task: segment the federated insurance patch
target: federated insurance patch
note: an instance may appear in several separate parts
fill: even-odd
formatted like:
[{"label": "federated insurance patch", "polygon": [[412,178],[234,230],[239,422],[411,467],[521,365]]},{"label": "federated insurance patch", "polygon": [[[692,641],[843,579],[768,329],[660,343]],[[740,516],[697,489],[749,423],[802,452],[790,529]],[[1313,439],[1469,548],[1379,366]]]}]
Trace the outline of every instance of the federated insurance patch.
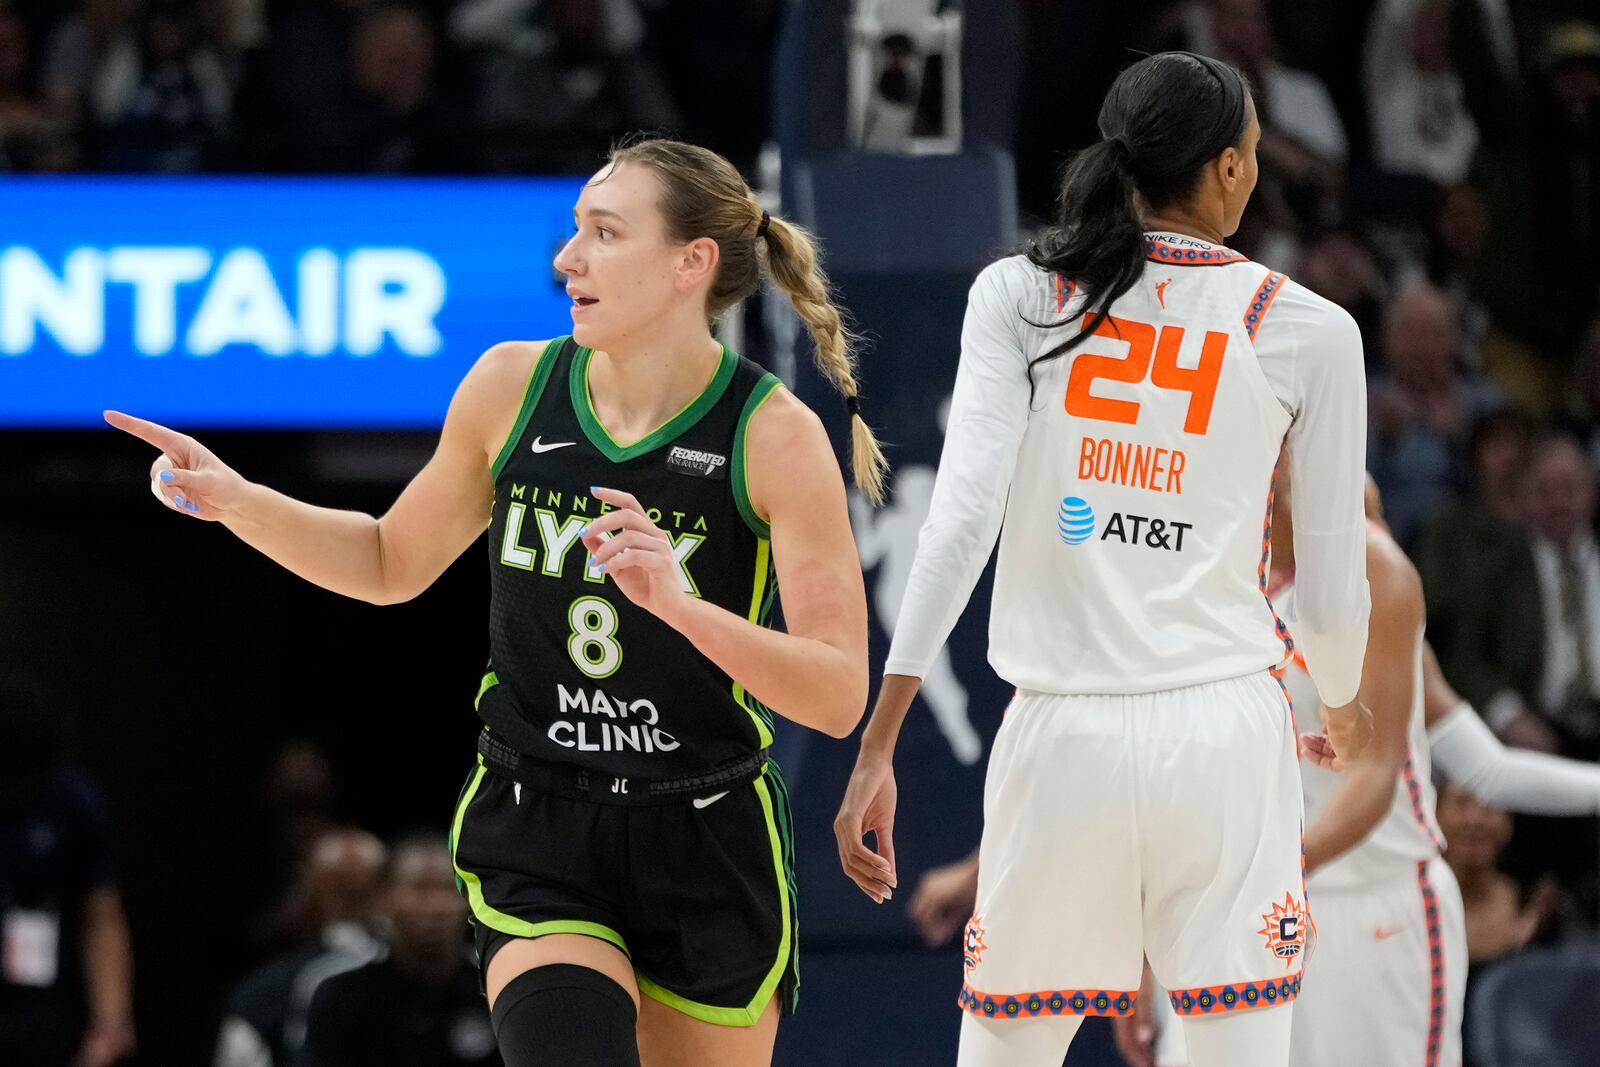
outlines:
[{"label": "federated insurance patch", "polygon": [[678,473],[693,476],[722,480],[726,478],[727,458],[724,454],[688,448],[681,446],[672,446],[665,461],[668,467]]},{"label": "federated insurance patch", "polygon": [[1297,901],[1292,894],[1286,893],[1282,904],[1272,903],[1269,911],[1261,914],[1264,926],[1256,932],[1265,937],[1267,950],[1288,969],[1293,967],[1306,955],[1314,929],[1303,901]]}]

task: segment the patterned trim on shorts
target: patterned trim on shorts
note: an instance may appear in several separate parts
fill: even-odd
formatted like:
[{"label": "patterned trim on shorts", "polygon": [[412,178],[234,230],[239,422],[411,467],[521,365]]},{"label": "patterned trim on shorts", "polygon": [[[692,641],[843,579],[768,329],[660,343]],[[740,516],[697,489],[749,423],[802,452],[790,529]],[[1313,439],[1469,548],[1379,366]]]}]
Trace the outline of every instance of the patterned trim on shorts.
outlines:
[{"label": "patterned trim on shorts", "polygon": [[1015,994],[991,994],[982,992],[964,983],[958,997],[958,1004],[962,1009],[980,1017],[993,1018],[1012,1018],[1069,1015],[1088,1016],[1130,1016],[1138,996],[1137,991],[1093,990],[1053,990]]},{"label": "patterned trim on shorts", "polygon": [[1423,902],[1428,941],[1430,976],[1429,1020],[1425,1063],[1427,1067],[1438,1067],[1442,1049],[1446,998],[1442,934],[1437,893],[1428,877],[1429,860],[1419,861],[1417,876]]},{"label": "patterned trim on shorts", "polygon": [[1188,1016],[1218,1013],[1255,1008],[1290,1002],[1297,996],[1301,986],[1301,972],[1283,978],[1171,991],[1169,995],[1172,1006],[1179,1016]]}]

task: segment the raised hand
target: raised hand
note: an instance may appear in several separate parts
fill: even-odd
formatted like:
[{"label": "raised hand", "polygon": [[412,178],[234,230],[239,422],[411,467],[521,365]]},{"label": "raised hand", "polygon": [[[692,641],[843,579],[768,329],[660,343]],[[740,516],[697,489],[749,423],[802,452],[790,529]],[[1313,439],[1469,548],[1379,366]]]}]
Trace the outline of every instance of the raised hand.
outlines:
[{"label": "raised hand", "polygon": [[162,453],[151,465],[151,492],[170,508],[210,521],[222,520],[238,501],[249,483],[195,439],[159,424],[114,411],[106,411],[103,416],[109,424],[150,444]]},{"label": "raised hand", "polygon": [[594,561],[614,582],[629,600],[663,618],[675,599],[688,595],[683,589],[679,566],[673,555],[673,543],[669,535],[653,523],[636,497],[624,491],[593,486],[590,494],[615,508],[593,521],[583,532],[581,539]]}]

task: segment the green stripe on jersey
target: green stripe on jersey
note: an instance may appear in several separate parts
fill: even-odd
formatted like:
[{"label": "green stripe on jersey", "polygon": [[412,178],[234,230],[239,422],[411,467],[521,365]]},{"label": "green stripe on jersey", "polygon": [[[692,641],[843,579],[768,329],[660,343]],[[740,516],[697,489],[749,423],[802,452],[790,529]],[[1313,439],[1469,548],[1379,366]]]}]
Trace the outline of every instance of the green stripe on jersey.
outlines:
[{"label": "green stripe on jersey", "polygon": [[570,391],[573,410],[586,436],[596,449],[613,462],[622,462],[647,453],[668,443],[690,428],[712,409],[726,391],[738,366],[739,358],[724,345],[721,349],[720,361],[705,389],[676,414],[637,442],[624,446],[617,443],[595,413],[588,377],[588,371],[593,351],[587,348],[579,348],[572,361],[570,377]]},{"label": "green stripe on jersey", "polygon": [[777,376],[769,373],[759,380],[751,392],[741,413],[735,435],[730,474],[735,502],[747,525],[759,538],[770,539],[770,525],[759,516],[754,509],[749,496],[746,435],[748,425],[758,411],[783,382]]},{"label": "green stripe on jersey", "polygon": [[525,386],[517,420],[491,468],[492,480],[498,481],[499,476],[525,431],[549,377],[558,352],[568,338],[564,336],[549,341],[530,367],[528,380]]}]

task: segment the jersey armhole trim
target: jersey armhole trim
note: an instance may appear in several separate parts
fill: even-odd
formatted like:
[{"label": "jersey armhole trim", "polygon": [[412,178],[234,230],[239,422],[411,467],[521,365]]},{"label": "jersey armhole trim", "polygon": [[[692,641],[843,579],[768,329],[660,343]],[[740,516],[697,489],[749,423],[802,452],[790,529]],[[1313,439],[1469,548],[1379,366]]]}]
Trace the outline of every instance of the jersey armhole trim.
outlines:
[{"label": "jersey armhole trim", "polygon": [[549,341],[534,361],[530,369],[517,419],[491,468],[491,480],[497,482],[504,467],[525,431],[549,378],[559,350],[570,338],[565,335]]},{"label": "jersey armhole trim", "polygon": [[1254,342],[1257,333],[1270,307],[1288,280],[1285,274],[1269,271],[1255,293],[1243,317],[1244,328],[1249,339]]},{"label": "jersey armhole trim", "polygon": [[767,373],[760,379],[752,390],[739,417],[733,445],[731,480],[736,505],[747,526],[762,540],[770,539],[771,526],[756,513],[749,495],[747,456],[747,427],[763,405],[783,383],[775,374]]}]

